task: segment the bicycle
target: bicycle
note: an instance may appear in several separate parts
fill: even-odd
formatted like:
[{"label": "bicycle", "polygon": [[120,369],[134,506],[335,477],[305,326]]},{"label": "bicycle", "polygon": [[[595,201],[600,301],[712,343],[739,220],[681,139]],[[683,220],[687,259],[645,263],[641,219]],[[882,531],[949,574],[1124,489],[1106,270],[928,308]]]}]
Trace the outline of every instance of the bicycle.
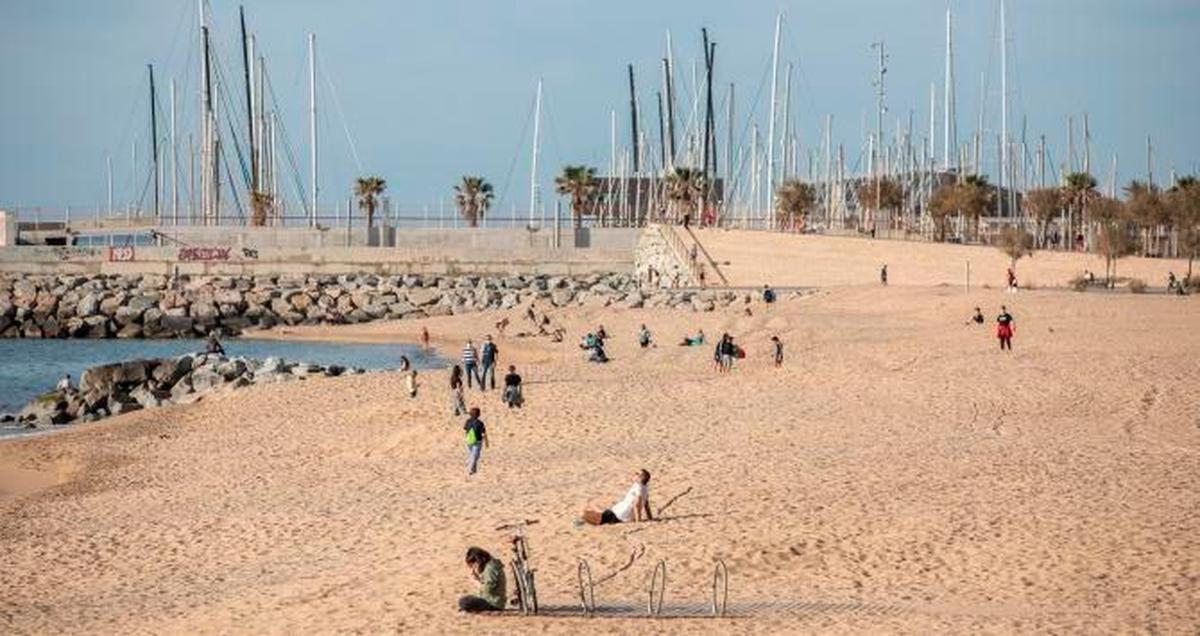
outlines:
[{"label": "bicycle", "polygon": [[516,533],[510,539],[512,550],[512,560],[510,566],[515,587],[515,596],[512,602],[524,615],[536,615],[538,611],[538,604],[535,583],[535,569],[530,567],[528,542],[524,535],[524,528],[536,524],[538,520],[527,520],[522,522],[500,526],[496,530],[504,530],[515,529]]}]

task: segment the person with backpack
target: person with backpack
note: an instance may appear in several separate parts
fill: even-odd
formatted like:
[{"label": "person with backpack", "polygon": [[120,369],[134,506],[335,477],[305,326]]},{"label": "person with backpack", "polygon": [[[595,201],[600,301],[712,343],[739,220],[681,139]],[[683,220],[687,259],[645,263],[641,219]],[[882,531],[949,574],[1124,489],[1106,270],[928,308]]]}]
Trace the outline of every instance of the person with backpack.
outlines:
[{"label": "person with backpack", "polygon": [[486,427],[480,419],[480,408],[472,407],[469,412],[469,417],[463,428],[465,435],[468,454],[467,468],[469,477],[477,472],[481,458],[482,448],[489,445],[487,436]]},{"label": "person with backpack", "polygon": [[479,383],[482,390],[487,390],[488,386],[484,384],[490,380],[490,388],[495,389],[495,369],[498,357],[498,350],[492,339],[492,335],[486,335],[484,343],[480,351],[480,365],[481,371],[479,377]]}]

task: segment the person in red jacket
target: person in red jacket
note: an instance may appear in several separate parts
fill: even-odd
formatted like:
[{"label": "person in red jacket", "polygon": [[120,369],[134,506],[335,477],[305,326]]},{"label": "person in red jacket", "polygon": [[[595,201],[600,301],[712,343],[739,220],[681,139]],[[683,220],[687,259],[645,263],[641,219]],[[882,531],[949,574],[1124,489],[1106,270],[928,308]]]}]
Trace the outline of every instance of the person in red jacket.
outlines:
[{"label": "person in red jacket", "polygon": [[1014,331],[1014,318],[1007,310],[1006,306],[1001,306],[1002,311],[996,319],[997,325],[997,336],[999,340],[1001,350],[1012,350],[1012,346],[1011,342]]}]

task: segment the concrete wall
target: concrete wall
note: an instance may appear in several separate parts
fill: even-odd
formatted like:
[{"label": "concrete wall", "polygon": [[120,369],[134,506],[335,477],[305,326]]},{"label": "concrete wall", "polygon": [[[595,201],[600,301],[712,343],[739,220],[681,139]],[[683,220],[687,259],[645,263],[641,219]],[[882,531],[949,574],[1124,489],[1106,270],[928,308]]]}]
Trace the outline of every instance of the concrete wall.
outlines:
[{"label": "concrete wall", "polygon": [[586,232],[587,247],[575,248],[575,230],[564,229],[559,249],[551,246],[553,231],[481,229],[405,230],[397,233],[398,247],[293,247],[290,242],[318,239],[323,231],[302,229],[243,228],[223,242],[208,242],[202,239],[220,236],[214,228],[191,228],[184,246],[167,239],[162,247],[61,247],[27,246],[0,248],[0,272],[106,274],[111,273],[144,274],[241,275],[374,273],[379,274],[451,274],[464,273],[580,275],[601,272],[633,272],[634,250],[640,229],[591,229]]},{"label": "concrete wall", "polygon": [[16,245],[17,239],[17,223],[15,214],[4,210],[0,210],[0,247]]}]

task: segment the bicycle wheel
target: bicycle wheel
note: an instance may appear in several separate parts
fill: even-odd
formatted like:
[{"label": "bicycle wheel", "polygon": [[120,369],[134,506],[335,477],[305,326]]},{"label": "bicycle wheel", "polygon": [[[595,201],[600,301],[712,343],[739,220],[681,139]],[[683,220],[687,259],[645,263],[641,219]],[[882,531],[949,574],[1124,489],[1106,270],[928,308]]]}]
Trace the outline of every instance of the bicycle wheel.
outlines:
[{"label": "bicycle wheel", "polygon": [[515,587],[515,598],[519,611],[526,614],[526,600],[522,584],[523,580],[518,563],[514,563],[510,566],[512,573],[512,577]]},{"label": "bicycle wheel", "polygon": [[525,582],[526,592],[527,604],[531,609],[530,613],[534,615],[538,614],[538,603],[535,584],[535,570],[529,570],[526,575],[526,584]]}]

